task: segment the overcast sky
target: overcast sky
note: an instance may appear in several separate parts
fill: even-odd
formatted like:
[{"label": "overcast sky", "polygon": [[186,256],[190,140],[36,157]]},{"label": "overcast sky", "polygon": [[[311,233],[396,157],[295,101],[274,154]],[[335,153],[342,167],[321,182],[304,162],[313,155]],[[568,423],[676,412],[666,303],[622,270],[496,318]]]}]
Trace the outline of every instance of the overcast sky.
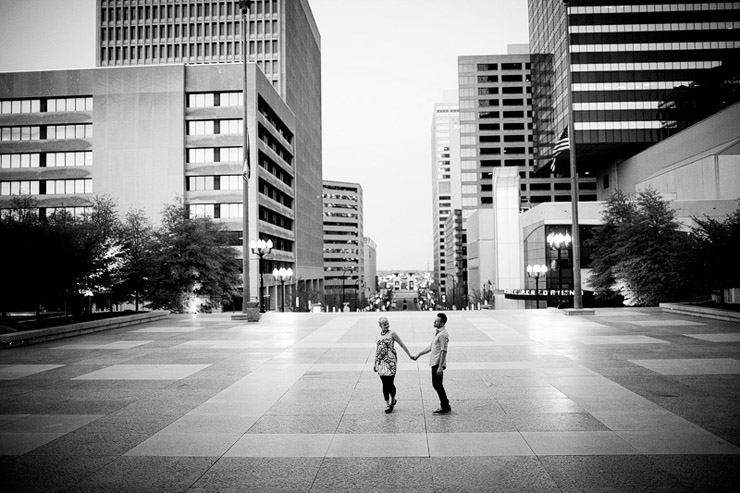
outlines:
[{"label": "overcast sky", "polygon": [[[435,102],[456,102],[458,56],[505,54],[508,44],[528,43],[527,0],[309,0],[322,37],[323,174],[325,179],[358,182],[364,189],[364,233],[377,242],[378,269],[410,270],[431,269],[432,265],[431,122]],[[95,0],[0,0],[0,71],[93,67],[95,63]]]}]

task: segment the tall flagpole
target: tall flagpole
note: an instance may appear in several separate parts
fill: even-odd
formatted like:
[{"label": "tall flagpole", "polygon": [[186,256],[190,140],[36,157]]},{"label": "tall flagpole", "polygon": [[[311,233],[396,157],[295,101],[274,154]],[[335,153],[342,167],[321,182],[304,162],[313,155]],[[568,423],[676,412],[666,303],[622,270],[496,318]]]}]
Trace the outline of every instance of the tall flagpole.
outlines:
[{"label": "tall flagpole", "polygon": [[250,171],[250,156],[248,128],[248,102],[247,83],[248,79],[247,68],[248,50],[247,28],[249,9],[251,1],[240,1],[239,5],[242,15],[242,50],[243,72],[243,167],[242,171],[243,183],[243,233],[242,237],[243,241],[242,245],[243,249],[243,288],[242,313],[246,314],[251,298],[250,294],[249,229],[249,214],[248,191]]},{"label": "tall flagpole", "polygon": [[578,211],[578,203],[579,197],[577,168],[576,163],[576,134],[574,126],[574,112],[570,46],[570,24],[568,8],[569,0],[563,0],[565,11],[565,57],[566,61],[565,68],[567,78],[566,82],[568,94],[568,128],[570,151],[571,202],[572,206],[572,246],[573,292],[573,309],[583,309],[582,292],[581,269],[580,237]]}]

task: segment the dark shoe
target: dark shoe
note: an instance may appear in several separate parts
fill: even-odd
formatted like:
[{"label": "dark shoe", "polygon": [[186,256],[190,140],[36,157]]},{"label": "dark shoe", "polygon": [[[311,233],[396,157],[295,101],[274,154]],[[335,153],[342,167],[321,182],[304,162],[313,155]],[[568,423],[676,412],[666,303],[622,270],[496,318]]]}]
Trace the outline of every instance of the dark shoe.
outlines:
[{"label": "dark shoe", "polygon": [[451,408],[440,408],[432,412],[435,414],[446,414],[451,412]]},{"label": "dark shoe", "polygon": [[392,405],[388,405],[385,410],[386,415],[387,414],[389,414],[393,411],[393,407]]}]

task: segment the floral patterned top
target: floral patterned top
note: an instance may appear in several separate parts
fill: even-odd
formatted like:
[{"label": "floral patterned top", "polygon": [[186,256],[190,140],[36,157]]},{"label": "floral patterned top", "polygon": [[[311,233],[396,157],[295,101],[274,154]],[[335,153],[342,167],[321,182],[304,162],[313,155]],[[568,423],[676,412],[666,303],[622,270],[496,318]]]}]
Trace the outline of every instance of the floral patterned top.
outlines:
[{"label": "floral patterned top", "polygon": [[397,364],[397,356],[394,344],[394,337],[383,337],[382,335],[377,338],[376,344],[375,367],[376,370],[380,376],[391,376],[396,374]]}]

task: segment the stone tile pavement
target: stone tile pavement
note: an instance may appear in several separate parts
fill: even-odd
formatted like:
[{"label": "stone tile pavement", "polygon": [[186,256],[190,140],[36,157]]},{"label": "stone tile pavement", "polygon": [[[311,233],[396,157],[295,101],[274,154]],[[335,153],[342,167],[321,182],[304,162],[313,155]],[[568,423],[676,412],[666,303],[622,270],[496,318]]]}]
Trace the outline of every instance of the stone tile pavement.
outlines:
[{"label": "stone tile pavement", "polygon": [[[234,322],[226,315],[172,316],[157,322],[0,351],[0,483],[2,491],[141,492],[283,491],[287,492],[618,491],[735,491],[740,482],[740,324],[666,313],[656,309],[604,309],[589,317],[567,317],[556,310],[449,312],[450,346],[445,384],[454,412],[443,416],[431,414],[439,405],[431,385],[427,355],[412,363],[399,348],[398,403],[393,414],[385,414],[380,382],[372,367],[378,314],[266,314],[259,323]],[[434,313],[396,312],[387,314],[392,327],[415,352],[431,341]]]}]

